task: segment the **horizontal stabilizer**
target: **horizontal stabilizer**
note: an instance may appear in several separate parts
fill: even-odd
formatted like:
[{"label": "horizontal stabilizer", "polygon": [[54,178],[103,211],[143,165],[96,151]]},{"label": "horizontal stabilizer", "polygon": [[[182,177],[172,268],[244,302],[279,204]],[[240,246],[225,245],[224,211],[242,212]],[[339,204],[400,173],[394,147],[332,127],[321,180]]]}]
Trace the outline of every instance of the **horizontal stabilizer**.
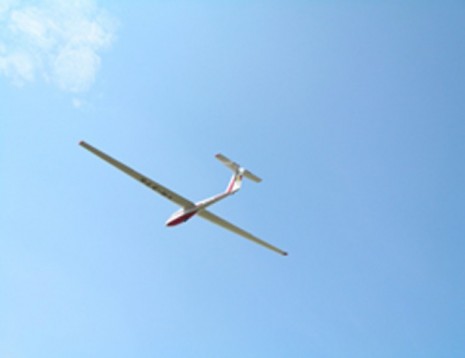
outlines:
[{"label": "horizontal stabilizer", "polygon": [[249,171],[245,169],[238,164],[221,154],[216,154],[215,157],[234,172],[242,174],[245,177],[253,181],[258,183],[262,181],[262,179],[257,176]]}]

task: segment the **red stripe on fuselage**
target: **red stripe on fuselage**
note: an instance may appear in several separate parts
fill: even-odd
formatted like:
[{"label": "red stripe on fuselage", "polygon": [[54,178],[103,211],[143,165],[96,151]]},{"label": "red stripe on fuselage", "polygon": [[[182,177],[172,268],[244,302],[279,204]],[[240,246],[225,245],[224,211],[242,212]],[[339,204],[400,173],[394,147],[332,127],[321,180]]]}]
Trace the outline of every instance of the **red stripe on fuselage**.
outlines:
[{"label": "red stripe on fuselage", "polygon": [[235,175],[231,180],[227,190],[228,193],[231,192],[234,186],[235,185],[237,180],[242,180],[242,175]]},{"label": "red stripe on fuselage", "polygon": [[191,211],[179,216],[174,218],[166,223],[167,226],[175,226],[184,222],[188,220],[198,212],[196,211]]},{"label": "red stripe on fuselage", "polygon": [[228,185],[227,191],[228,193],[231,192],[233,186],[235,182],[235,177],[233,177],[230,182],[229,187]]}]

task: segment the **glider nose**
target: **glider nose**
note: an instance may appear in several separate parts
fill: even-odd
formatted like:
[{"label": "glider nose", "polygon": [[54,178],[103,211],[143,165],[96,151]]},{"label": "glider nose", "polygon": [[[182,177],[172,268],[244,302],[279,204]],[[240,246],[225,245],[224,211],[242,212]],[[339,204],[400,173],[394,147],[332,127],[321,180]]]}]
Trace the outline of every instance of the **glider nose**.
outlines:
[{"label": "glider nose", "polygon": [[182,211],[177,212],[170,217],[165,224],[165,225],[169,227],[178,225],[188,220],[198,212],[194,210],[186,212]]}]

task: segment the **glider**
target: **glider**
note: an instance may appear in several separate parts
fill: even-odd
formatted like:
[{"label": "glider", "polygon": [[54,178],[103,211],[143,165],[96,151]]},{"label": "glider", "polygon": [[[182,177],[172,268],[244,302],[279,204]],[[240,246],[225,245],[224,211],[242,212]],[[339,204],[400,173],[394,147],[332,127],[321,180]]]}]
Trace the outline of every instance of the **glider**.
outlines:
[{"label": "glider", "polygon": [[260,239],[248,232],[223,219],[206,209],[213,204],[234,194],[241,188],[242,180],[244,177],[252,181],[259,183],[261,179],[246,169],[221,154],[216,154],[216,158],[234,172],[225,191],[224,192],[209,198],[195,203],[187,199],[149,178],[141,174],[85,142],[81,140],[80,145],[94,154],[127,174],[181,207],[179,210],[172,214],[166,222],[166,226],[175,226],[187,221],[196,215],[233,232],[273,251],[282,255],[287,256],[286,252]]}]

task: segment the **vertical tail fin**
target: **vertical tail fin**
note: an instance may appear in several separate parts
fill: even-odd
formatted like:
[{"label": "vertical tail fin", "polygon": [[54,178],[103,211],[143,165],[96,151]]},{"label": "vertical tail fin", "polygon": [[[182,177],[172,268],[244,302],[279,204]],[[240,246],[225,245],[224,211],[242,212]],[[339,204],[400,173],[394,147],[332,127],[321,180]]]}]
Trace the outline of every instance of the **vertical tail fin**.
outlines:
[{"label": "vertical tail fin", "polygon": [[232,176],[230,181],[226,190],[227,193],[233,193],[240,189],[242,182],[243,177],[247,178],[257,183],[261,182],[261,178],[260,178],[249,171],[245,169],[238,164],[232,161],[223,155],[217,153],[216,158],[220,161],[226,166],[234,172],[233,176]]},{"label": "vertical tail fin", "polygon": [[233,174],[230,180],[226,190],[226,193],[233,193],[239,190],[242,184],[242,180],[243,178],[242,174],[239,172],[237,172]]}]

